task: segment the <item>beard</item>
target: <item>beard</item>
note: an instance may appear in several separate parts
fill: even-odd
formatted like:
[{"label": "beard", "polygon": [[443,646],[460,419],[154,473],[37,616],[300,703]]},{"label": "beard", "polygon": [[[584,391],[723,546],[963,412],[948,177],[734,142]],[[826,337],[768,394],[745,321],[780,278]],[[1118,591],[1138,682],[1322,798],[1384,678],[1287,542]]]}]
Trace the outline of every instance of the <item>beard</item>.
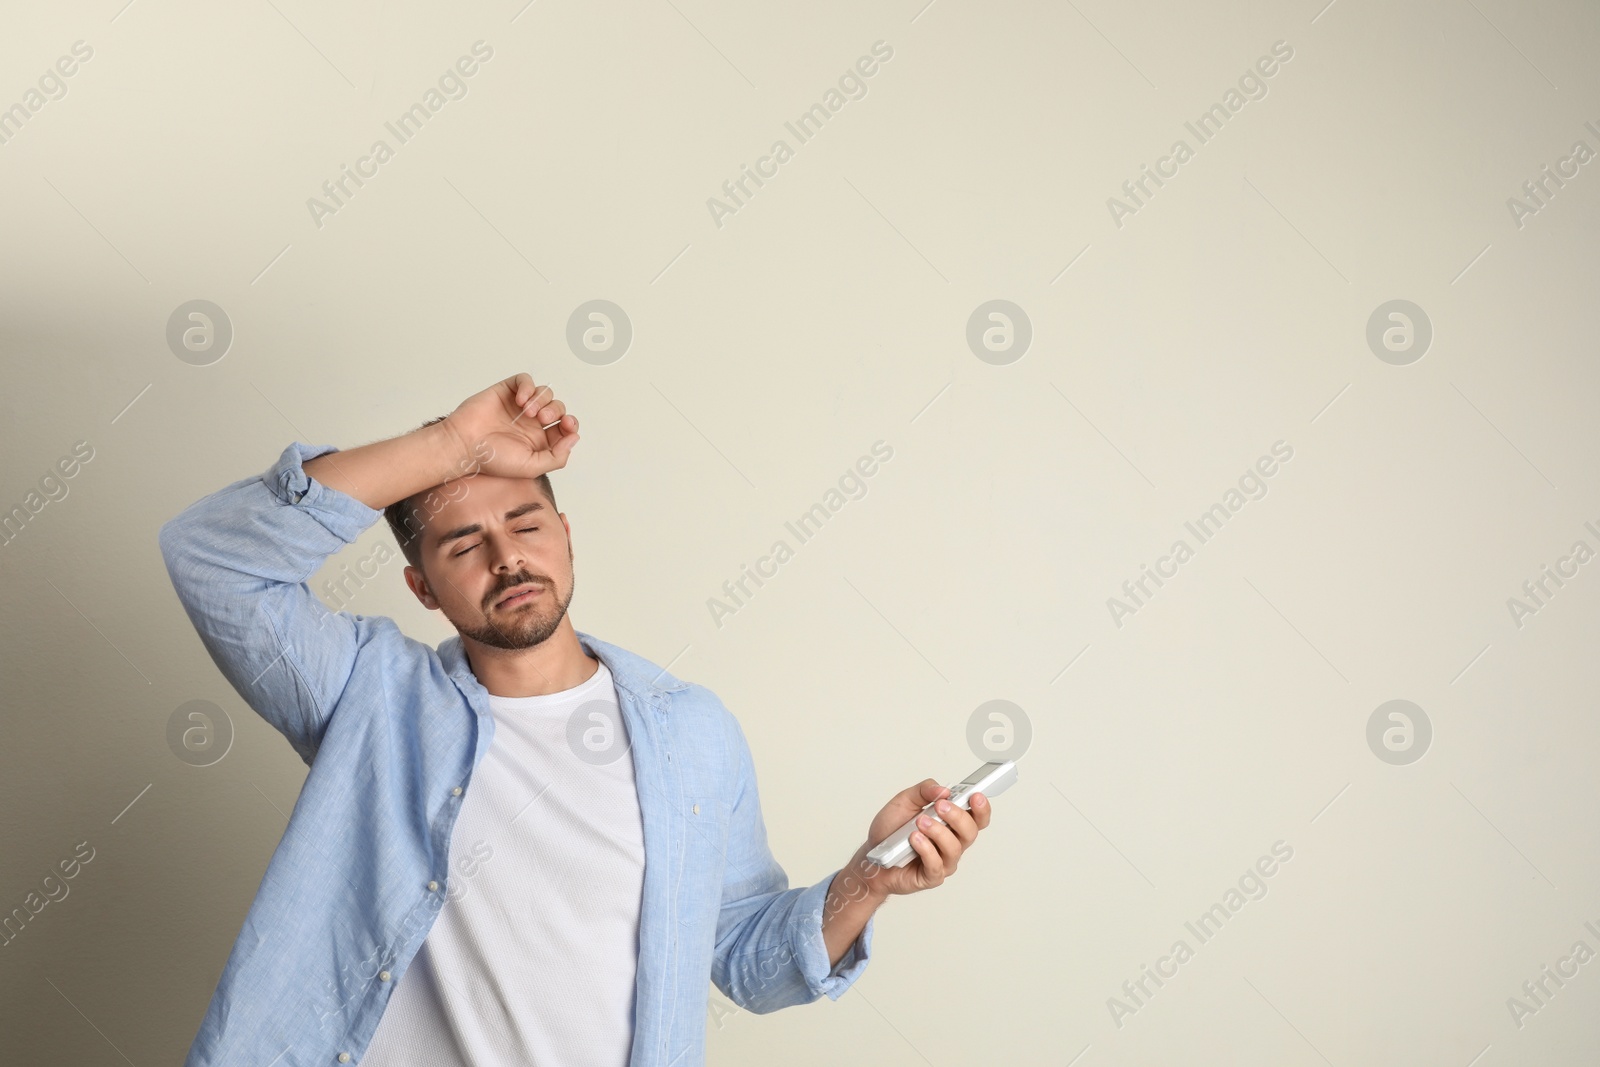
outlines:
[{"label": "beard", "polygon": [[497,601],[507,589],[520,584],[535,583],[543,589],[539,595],[512,608],[501,610],[490,608],[479,623],[469,625],[455,624],[459,633],[484,645],[501,649],[516,650],[537,646],[554,634],[565,617],[575,589],[575,581],[564,599],[559,599],[553,582],[522,573],[505,582],[492,598]]}]

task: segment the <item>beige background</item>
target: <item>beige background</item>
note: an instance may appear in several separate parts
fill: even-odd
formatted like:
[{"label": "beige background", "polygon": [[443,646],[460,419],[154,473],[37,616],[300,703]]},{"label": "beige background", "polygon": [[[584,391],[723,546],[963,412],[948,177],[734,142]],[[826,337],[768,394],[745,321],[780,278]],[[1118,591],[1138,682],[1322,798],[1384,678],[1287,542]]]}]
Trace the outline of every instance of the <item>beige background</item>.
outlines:
[{"label": "beige background", "polygon": [[[155,541],[158,525],[199,496],[266,468],[290,440],[347,447],[403,432],[518,369],[552,383],[583,422],[583,444],[554,482],[576,538],[576,624],[717,690],[749,733],[774,849],[798,886],[846,860],[878,806],[906,783],[970,771],[966,721],[984,700],[1014,700],[1031,718],[1034,742],[989,831],[949,884],[881,911],[872,965],[844,998],[757,1018],[711,998],[709,1063],[1536,1065],[1588,1063],[1599,1053],[1600,963],[1590,963],[1520,1028],[1506,1002],[1600,923],[1594,648],[1600,566],[1587,565],[1519,629],[1506,601],[1600,522],[1594,327],[1600,164],[1590,164],[1520,229],[1506,201],[1580,139],[1600,151],[1599,12],[1579,2],[1263,3],[606,4],[109,1],[9,6],[0,40],[0,107],[16,102],[79,39],[94,55],[0,150],[4,509],[82,439],[96,456],[1,552],[6,741],[0,748],[0,911],[16,907],[81,840],[96,856],[0,956],[0,1061],[147,1066],[181,1062],[306,771],[215,671],[172,593]],[[494,58],[320,230],[305,203],[479,39]],[[715,627],[705,604],[881,438],[895,456],[736,616]],[[1116,627],[1105,604],[1280,439],[1294,458],[1135,615]],[[881,39],[894,56],[735,216],[716,227],[705,203]],[[1134,216],[1114,225],[1105,201],[1156,159],[1277,40],[1294,58]],[[1280,839],[1294,858],[1136,1014],[1115,1023],[1106,1001],[1169,945]],[[227,709],[238,735],[222,762],[197,769],[167,748],[168,717],[195,698]],[[224,359],[193,367],[167,349],[167,316],[195,297],[220,304],[236,332]],[[636,333],[622,360],[591,366],[566,348],[567,317],[595,297],[621,305]],[[969,315],[991,298],[1016,302],[1032,321],[1032,346],[1008,366],[980,361],[964,340]],[[1417,702],[1434,726],[1424,758],[1395,767],[1367,747],[1368,716],[1396,697]],[[1367,318],[1392,298],[1424,308],[1435,336],[1421,360],[1392,366],[1367,347]],[[452,631],[413,602],[394,563],[349,604],[436,643]],[[380,522],[312,583],[390,542]]]}]

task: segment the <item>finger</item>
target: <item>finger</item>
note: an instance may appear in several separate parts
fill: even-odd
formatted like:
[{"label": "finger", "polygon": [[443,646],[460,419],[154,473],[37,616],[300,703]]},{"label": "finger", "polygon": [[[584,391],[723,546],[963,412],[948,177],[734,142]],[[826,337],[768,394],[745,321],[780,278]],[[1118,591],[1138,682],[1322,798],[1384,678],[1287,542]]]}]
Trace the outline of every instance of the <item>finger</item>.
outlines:
[{"label": "finger", "polygon": [[925,878],[931,884],[936,884],[944,878],[943,862],[935,845],[922,831],[912,833],[910,840],[921,861]]},{"label": "finger", "polygon": [[974,819],[968,812],[947,801],[941,801],[936,804],[936,811],[954,833],[964,847],[971,844],[977,836],[978,828]]},{"label": "finger", "polygon": [[971,811],[973,820],[979,830],[986,828],[989,824],[992,817],[992,806],[987,797],[980,793],[973,793],[971,800]]},{"label": "finger", "polygon": [[948,825],[929,819],[930,825],[923,828],[923,832],[934,844],[940,855],[941,868],[945,874],[952,873],[962,851],[962,844]]},{"label": "finger", "polygon": [[521,404],[532,391],[534,385],[531,375],[525,372],[520,372],[506,380],[504,384],[508,387],[514,402]]},{"label": "finger", "polygon": [[507,380],[510,388],[509,399],[519,414],[525,413],[529,410],[528,406],[536,397],[543,387],[537,386],[528,374],[522,374],[513,379]]},{"label": "finger", "polygon": [[540,408],[537,413],[537,420],[543,429],[551,429],[562,419],[566,411],[564,403],[559,401],[554,401]]},{"label": "finger", "polygon": [[939,796],[941,788],[935,779],[929,778],[920,783],[903,789],[894,796],[890,803],[912,812],[917,811]]}]

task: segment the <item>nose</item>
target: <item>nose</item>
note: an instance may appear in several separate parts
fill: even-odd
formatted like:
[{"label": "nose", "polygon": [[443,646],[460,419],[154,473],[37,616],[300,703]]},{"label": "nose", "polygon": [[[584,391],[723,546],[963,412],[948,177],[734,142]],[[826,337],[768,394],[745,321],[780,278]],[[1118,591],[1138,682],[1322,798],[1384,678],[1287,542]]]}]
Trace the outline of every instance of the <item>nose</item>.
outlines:
[{"label": "nose", "polygon": [[486,537],[491,549],[491,558],[494,570],[498,574],[515,573],[526,568],[526,554],[523,547],[516,538],[500,534],[493,534]]}]

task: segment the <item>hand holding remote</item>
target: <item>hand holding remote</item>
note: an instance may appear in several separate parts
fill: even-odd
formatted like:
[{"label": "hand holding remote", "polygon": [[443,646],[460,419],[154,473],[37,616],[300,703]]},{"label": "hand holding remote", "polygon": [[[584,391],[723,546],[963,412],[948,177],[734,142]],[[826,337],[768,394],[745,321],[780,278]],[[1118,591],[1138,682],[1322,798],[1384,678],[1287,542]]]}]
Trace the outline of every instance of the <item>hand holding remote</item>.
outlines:
[{"label": "hand holding remote", "polygon": [[[866,854],[866,858],[881,867],[890,868],[904,867],[921,852],[914,848],[913,837],[919,831],[920,820],[924,817],[935,823],[946,825],[939,812],[941,800],[933,800]],[[965,779],[948,787],[949,793],[942,797],[948,804],[966,811],[970,810],[971,798],[981,792],[986,798],[999,794],[1015,782],[1017,777],[1015,761],[986,763]]]},{"label": "hand holding remote", "polygon": [[957,862],[991,820],[993,808],[983,790],[999,794],[1016,779],[1014,762],[986,764],[966,779],[949,788],[930,778],[898,793],[873,818],[866,840],[830,883],[821,928],[830,961],[836,963],[869,922],[873,911],[891,895],[910,894],[938,886],[956,870]]}]

